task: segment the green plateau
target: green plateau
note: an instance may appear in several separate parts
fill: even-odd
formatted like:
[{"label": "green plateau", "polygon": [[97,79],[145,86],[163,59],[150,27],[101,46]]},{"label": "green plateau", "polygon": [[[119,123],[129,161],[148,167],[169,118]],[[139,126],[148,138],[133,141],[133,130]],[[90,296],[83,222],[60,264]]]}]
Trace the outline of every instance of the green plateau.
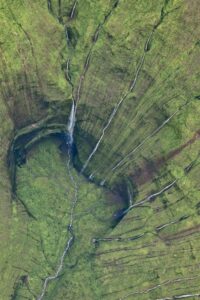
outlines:
[{"label": "green plateau", "polygon": [[43,0],[0,0],[0,300],[85,300],[151,300],[200,299],[200,131],[200,19],[200,7],[197,0]]}]

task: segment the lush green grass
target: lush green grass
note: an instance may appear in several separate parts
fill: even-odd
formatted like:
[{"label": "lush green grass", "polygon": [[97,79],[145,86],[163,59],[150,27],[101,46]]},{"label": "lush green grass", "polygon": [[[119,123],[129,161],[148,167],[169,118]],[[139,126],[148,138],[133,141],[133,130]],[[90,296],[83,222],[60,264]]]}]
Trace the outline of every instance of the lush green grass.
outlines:
[{"label": "lush green grass", "polygon": [[[11,191],[6,162],[7,150],[14,134],[13,129],[28,125],[47,116],[62,112],[62,124],[67,123],[72,91],[76,100],[81,76],[85,75],[81,85],[75,132],[75,138],[78,154],[75,161],[77,167],[81,168],[97,142],[113,109],[132,82],[143,54],[146,40],[154,25],[161,21],[154,33],[135,87],[122,104],[110,125],[97,151],[86,169],[86,175],[94,173],[94,181],[99,182],[104,179],[110,188],[122,188],[124,199],[129,189],[137,192],[132,200],[137,203],[149,195],[157,192],[176,179],[175,186],[158,197],[152,202],[130,210],[124,219],[112,230],[112,215],[121,205],[112,202],[104,190],[88,182],[73,169],[73,174],[79,186],[79,201],[75,211],[74,229],[76,237],[73,247],[66,259],[61,278],[49,285],[46,299],[157,299],[184,294],[194,294],[199,292],[198,262],[199,258],[199,113],[199,57],[199,22],[197,1],[164,0],[154,1],[120,1],[117,7],[113,8],[114,1],[78,1],[73,19],[68,18],[74,1],[62,0],[60,9],[57,1],[51,0],[52,10],[48,12],[46,1],[2,1],[0,9],[0,25],[2,29],[0,37],[0,115],[2,122],[0,128],[0,162],[1,218],[0,299],[7,300],[14,291],[13,299],[34,299],[41,291],[43,279],[54,272],[68,237],[66,227],[69,221],[69,212],[74,193],[67,170],[67,153],[61,155],[57,140],[44,140],[28,153],[27,163],[17,170],[17,197],[23,202],[11,202]],[[70,74],[74,89],[66,82],[66,60],[70,58]],[[91,241],[93,237],[105,237],[110,241],[100,241],[99,247],[95,248]],[[98,26],[102,24],[98,39],[93,44],[92,39]],[[90,49],[91,55],[88,67],[84,73],[84,65]],[[112,172],[113,167],[125,157],[123,163]],[[70,34],[70,42],[66,44],[66,28]],[[20,276],[29,275],[24,284]],[[103,21],[110,10],[109,18]]]},{"label": "lush green grass", "polygon": [[[30,297],[30,291],[35,295],[39,295],[42,285],[42,279],[50,274],[54,274],[65,245],[69,238],[67,230],[72,202],[74,199],[74,187],[70,179],[67,166],[68,160],[67,153],[60,155],[58,147],[59,143],[55,141],[47,140],[38,145],[29,156],[26,164],[17,170],[17,198],[22,201],[28,211],[33,217],[29,219],[25,226],[27,234],[27,241],[23,251],[27,252],[25,258],[26,260],[25,275],[29,275],[28,286],[24,285],[18,290],[16,299],[21,299],[20,297],[26,296]],[[48,299],[61,299],[66,292],[70,288],[69,299],[74,299],[74,294],[79,295],[82,289],[81,286],[78,290],[73,287],[75,280],[78,284],[85,286],[83,293],[84,297],[89,299],[97,292],[95,286],[96,285],[92,270],[92,254],[95,249],[91,238],[103,236],[111,228],[114,212],[120,207],[120,203],[111,202],[105,192],[101,189],[96,187],[77,175],[71,166],[74,177],[78,185],[78,202],[75,210],[74,223],[75,242],[70,252],[65,261],[64,268],[61,278],[58,282],[50,284],[48,291]],[[80,271],[86,278],[84,282],[79,273]],[[95,283],[89,285],[90,281]],[[19,217],[17,212],[15,217]]]},{"label": "lush green grass", "polygon": [[18,127],[40,118],[46,114],[50,102],[68,100],[71,95],[71,90],[65,79],[61,66],[67,60],[67,54],[66,43],[63,29],[53,17],[47,11],[46,3],[41,5],[41,1],[12,1],[2,1],[0,13],[1,39],[1,47],[0,51],[1,55],[0,73],[0,77],[2,81],[1,92],[1,98],[7,103],[10,114]]}]

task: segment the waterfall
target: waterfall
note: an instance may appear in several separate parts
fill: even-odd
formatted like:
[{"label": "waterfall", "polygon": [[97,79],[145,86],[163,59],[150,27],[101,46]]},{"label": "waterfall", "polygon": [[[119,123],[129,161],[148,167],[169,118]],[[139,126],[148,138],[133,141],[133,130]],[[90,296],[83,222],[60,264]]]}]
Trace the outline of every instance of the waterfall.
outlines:
[{"label": "waterfall", "polygon": [[65,245],[64,250],[61,257],[56,271],[55,274],[48,276],[45,278],[41,294],[40,295],[37,299],[38,300],[42,300],[47,290],[48,283],[58,278],[63,268],[64,260],[74,241],[73,225],[74,217],[74,212],[78,199],[78,188],[77,183],[71,171],[70,165],[71,161],[71,150],[73,143],[73,137],[76,118],[75,119],[76,112],[76,108],[75,101],[73,100],[70,114],[68,124],[68,137],[67,141],[68,149],[68,157],[69,155],[67,166],[69,177],[74,189],[74,194],[71,206],[70,219],[70,221],[67,227],[67,231],[68,231],[70,236]]},{"label": "waterfall", "polygon": [[186,102],[183,104],[171,115],[159,126],[150,134],[140,143],[126,155],[117,163],[116,163],[114,167],[113,166],[111,170],[112,172],[114,171],[124,163],[127,159],[128,158],[137,151],[151,138],[155,135],[167,124],[168,124],[173,117],[180,112],[181,109],[188,104],[190,103]]},{"label": "waterfall", "polygon": [[47,1],[48,9],[51,13],[52,11],[52,5],[51,0],[49,0]]},{"label": "waterfall", "polygon": [[71,110],[69,119],[68,124],[68,132],[69,140],[68,142],[69,146],[72,146],[73,142],[73,138],[74,130],[76,119],[76,107],[75,102],[73,99]]},{"label": "waterfall", "polygon": [[170,189],[170,188],[174,187],[176,183],[178,180],[178,178],[177,178],[169,184],[165,186],[159,191],[152,194],[146,197],[142,200],[141,201],[131,205],[123,212],[124,215],[128,213],[131,210],[136,207],[143,205],[147,202],[151,202],[152,201],[159,196]]},{"label": "waterfall", "polygon": [[55,274],[51,276],[45,278],[45,279],[41,295],[36,299],[38,300],[42,300],[46,292],[48,283],[53,280],[57,279],[63,267],[63,265],[64,259],[73,242],[74,238],[74,237],[75,236],[71,235],[70,239],[69,239],[62,255],[60,259],[60,263]]},{"label": "waterfall", "polygon": [[144,49],[143,53],[141,57],[138,65],[136,71],[134,78],[129,89],[125,94],[125,95],[121,97],[117,104],[115,105],[111,114],[110,115],[106,124],[102,130],[101,135],[98,140],[95,146],[84,164],[81,170],[81,174],[86,169],[90,161],[98,149],[104,137],[105,133],[110,126],[111,123],[118,111],[123,102],[125,101],[128,95],[132,92],[135,87],[138,80],[139,75],[142,69],[144,63],[147,50],[152,39],[153,34],[154,32],[154,28],[150,33],[146,41],[145,42]]},{"label": "waterfall", "polygon": [[71,11],[70,18],[73,19],[75,10],[77,3],[77,1],[75,1],[73,7]]}]

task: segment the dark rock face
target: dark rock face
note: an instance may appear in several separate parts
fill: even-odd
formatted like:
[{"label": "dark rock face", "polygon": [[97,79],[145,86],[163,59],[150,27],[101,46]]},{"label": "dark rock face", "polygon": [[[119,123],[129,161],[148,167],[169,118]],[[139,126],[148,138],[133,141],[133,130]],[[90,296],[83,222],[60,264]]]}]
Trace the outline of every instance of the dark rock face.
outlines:
[{"label": "dark rock face", "polygon": [[[2,1],[0,12],[0,25],[2,29],[0,36],[0,122],[0,190],[1,194],[0,225],[2,278],[0,285],[2,299],[39,299],[43,285],[45,299],[85,299],[196,299],[199,295],[199,178],[200,108],[199,61],[200,55],[198,1],[164,0],[142,1],[73,1],[69,0],[51,1]],[[57,269],[68,240],[71,248],[70,232],[73,228],[73,252],[65,257],[65,264],[57,274]],[[72,105],[74,103],[74,123],[69,134],[69,118]],[[46,279],[51,278],[51,274],[56,274],[50,282],[45,286]]]}]

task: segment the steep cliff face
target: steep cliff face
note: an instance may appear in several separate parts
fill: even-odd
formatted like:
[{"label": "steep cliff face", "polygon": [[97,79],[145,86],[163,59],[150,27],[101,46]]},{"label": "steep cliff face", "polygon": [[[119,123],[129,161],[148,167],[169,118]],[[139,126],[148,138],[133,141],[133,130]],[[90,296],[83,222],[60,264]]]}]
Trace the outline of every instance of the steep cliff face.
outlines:
[{"label": "steep cliff face", "polygon": [[[197,1],[165,0],[146,1],[100,0],[72,1],[68,0],[6,1],[0,3],[0,24],[1,28],[0,43],[0,114],[1,118],[0,135],[1,147],[0,157],[1,220],[0,224],[1,244],[1,264],[0,299],[115,299],[196,299],[200,295],[199,284],[199,180],[200,108],[199,65],[200,51],[199,6]],[[71,108],[74,108],[73,154],[66,147],[68,124]],[[74,242],[66,252],[62,263],[63,250],[69,241]],[[71,222],[69,218],[73,218],[73,234],[70,240]],[[60,272],[54,277],[61,265]]]}]

